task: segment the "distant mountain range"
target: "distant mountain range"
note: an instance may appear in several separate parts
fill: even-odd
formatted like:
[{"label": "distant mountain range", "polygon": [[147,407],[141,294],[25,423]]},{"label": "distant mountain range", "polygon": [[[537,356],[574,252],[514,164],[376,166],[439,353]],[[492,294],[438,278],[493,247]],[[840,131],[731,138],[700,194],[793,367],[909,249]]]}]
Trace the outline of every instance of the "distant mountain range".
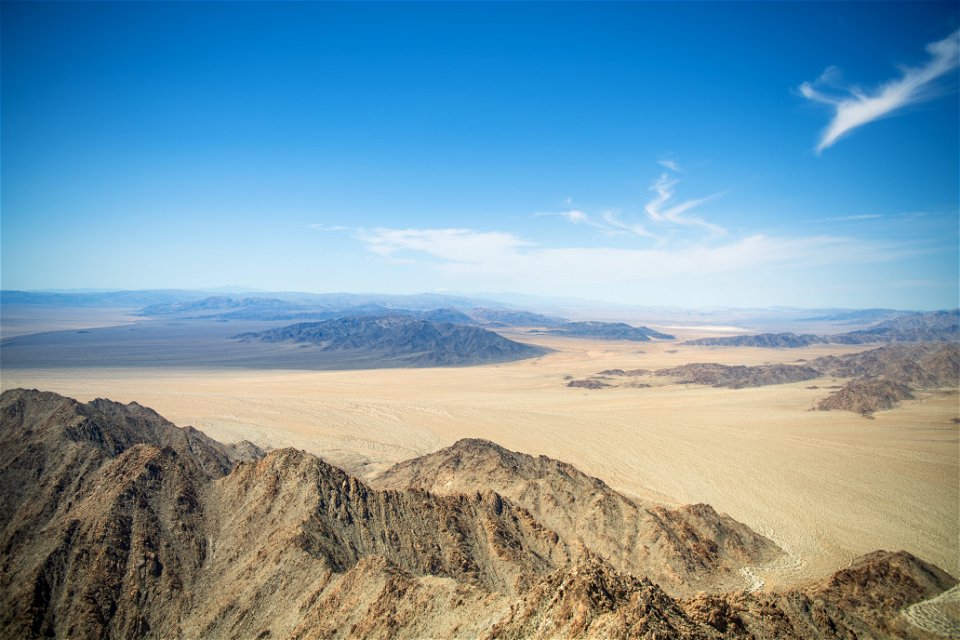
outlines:
[{"label": "distant mountain range", "polygon": [[275,329],[244,333],[233,336],[235,340],[313,345],[325,352],[345,352],[376,356],[382,362],[403,363],[410,366],[448,366],[500,362],[535,357],[547,353],[547,349],[514,341],[482,328],[445,322],[433,322],[405,316],[361,316],[310,323],[299,323]]},{"label": "distant mountain range", "polygon": [[479,323],[487,326],[498,327],[552,327],[561,326],[567,321],[563,318],[520,310],[495,308],[475,308],[468,311],[469,316]]},{"label": "distant mountain range", "polygon": [[559,325],[557,328],[544,332],[548,334],[571,337],[578,337],[611,340],[648,341],[652,339],[665,340],[673,340],[675,336],[659,332],[644,326],[636,327],[623,323],[601,322],[569,322]]},{"label": "distant mountain range", "polygon": [[[174,317],[190,319],[272,321],[316,321],[359,316],[406,316],[431,322],[446,322],[456,324],[496,327],[530,326],[535,327],[553,327],[565,323],[564,319],[522,310],[488,307],[475,307],[470,305],[429,308],[403,308],[376,302],[338,306],[327,301],[322,304],[273,298],[211,296],[203,299],[151,305],[145,307],[138,312],[145,317]],[[476,302],[468,299],[451,299],[445,301]],[[439,298],[430,296],[430,302]]]},{"label": "distant mountain range", "polygon": [[806,322],[833,322],[849,324],[865,324],[879,322],[892,319],[902,315],[910,314],[910,312],[891,309],[877,308],[872,309],[850,310],[840,310],[812,317],[799,319]]},{"label": "distant mountain range", "polygon": [[960,340],[960,310],[921,313],[905,313],[881,322],[871,328],[831,335],[822,335],[783,333],[704,338],[685,341],[684,345],[775,347],[797,348],[817,344],[865,344],[885,342],[906,342],[939,341],[955,342]]},{"label": "distant mountain range", "polygon": [[55,394],[17,389],[0,394],[0,638],[19,638],[325,638],[674,638],[707,639],[928,638],[900,614],[906,607],[936,597],[958,584],[948,573],[905,552],[876,551],[856,559],[832,575],[802,585],[745,592],[747,571],[782,556],[775,543],[703,503],[676,507],[632,500],[564,462],[516,453],[482,440],[464,440],[430,455],[400,464],[368,484],[308,453],[288,448],[265,453],[251,445],[225,446],[192,429],[180,429],[146,407],[100,399],[84,404]]}]

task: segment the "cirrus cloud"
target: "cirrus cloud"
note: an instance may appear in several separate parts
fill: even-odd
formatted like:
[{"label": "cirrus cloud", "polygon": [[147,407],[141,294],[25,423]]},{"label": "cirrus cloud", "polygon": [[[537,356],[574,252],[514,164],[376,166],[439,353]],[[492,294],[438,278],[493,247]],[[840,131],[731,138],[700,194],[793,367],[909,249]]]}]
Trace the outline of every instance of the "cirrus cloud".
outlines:
[{"label": "cirrus cloud", "polygon": [[[960,63],[960,29],[944,39],[928,44],[926,49],[931,59],[921,67],[901,67],[902,77],[886,82],[872,92],[864,91],[855,86],[844,86],[839,83],[839,71],[834,67],[828,67],[816,82],[805,82],[799,86],[799,92],[809,100],[829,105],[835,109],[833,119],[823,132],[816,148],[818,154],[835,143],[851,131],[872,121],[885,117],[906,106],[934,96],[933,85],[934,81],[956,68]],[[827,93],[823,89],[831,89],[840,95]]]}]

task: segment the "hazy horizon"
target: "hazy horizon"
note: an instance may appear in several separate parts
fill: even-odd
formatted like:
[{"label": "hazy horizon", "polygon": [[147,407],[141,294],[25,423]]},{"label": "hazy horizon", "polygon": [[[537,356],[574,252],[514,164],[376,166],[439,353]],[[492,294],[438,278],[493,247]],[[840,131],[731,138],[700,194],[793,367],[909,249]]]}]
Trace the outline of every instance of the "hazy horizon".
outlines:
[{"label": "hazy horizon", "polygon": [[960,16],[954,3],[377,3],[2,3],[2,289],[210,289],[231,281],[266,291],[455,292],[468,296],[494,291],[650,306],[944,309],[960,306],[960,108],[957,75]]},{"label": "hazy horizon", "polygon": [[565,305],[582,310],[611,308],[689,311],[721,310],[734,311],[811,311],[888,309],[898,311],[913,311],[922,312],[952,310],[958,307],[900,308],[882,307],[826,306],[770,305],[763,306],[711,305],[674,305],[634,304],[612,300],[556,296],[540,296],[509,291],[480,291],[476,292],[413,290],[407,292],[389,293],[374,291],[352,291],[340,290],[320,291],[270,290],[236,286],[205,288],[176,287],[160,289],[81,288],[69,289],[56,288],[40,289],[0,289],[4,293],[18,293],[60,295],[88,295],[122,293],[149,293],[180,292],[194,294],[198,300],[206,296],[239,299],[276,295],[287,296],[336,296],[341,295],[378,298],[433,296],[483,301],[519,308],[526,306],[531,309],[550,309]]}]

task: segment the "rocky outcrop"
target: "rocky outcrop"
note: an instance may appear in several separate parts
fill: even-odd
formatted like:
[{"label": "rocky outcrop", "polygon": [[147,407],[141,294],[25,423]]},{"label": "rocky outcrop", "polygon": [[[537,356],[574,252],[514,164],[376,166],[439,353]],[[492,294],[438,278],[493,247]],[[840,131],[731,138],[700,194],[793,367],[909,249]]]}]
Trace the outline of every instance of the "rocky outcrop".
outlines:
[{"label": "rocky outcrop", "polygon": [[903,384],[882,378],[858,378],[847,383],[844,387],[817,403],[816,409],[824,411],[837,410],[853,411],[868,416],[877,411],[894,408],[901,401],[914,398],[909,387]]},{"label": "rocky outcrop", "polygon": [[702,384],[717,387],[723,387],[736,389],[799,382],[820,377],[820,372],[808,366],[788,365],[781,364],[752,366],[738,365],[734,366],[711,363],[694,363],[671,368],[656,370],[655,376],[675,377],[680,384]]},{"label": "rocky outcrop", "polygon": [[586,379],[577,379],[569,381],[566,386],[573,388],[598,389],[607,388],[613,386],[600,379],[594,378],[590,378]]}]

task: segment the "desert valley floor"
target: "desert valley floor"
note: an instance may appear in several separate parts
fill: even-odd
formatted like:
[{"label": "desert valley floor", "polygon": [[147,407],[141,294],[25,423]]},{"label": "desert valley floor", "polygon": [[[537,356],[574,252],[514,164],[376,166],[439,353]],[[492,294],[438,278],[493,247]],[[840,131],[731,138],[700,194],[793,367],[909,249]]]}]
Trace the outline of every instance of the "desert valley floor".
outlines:
[{"label": "desert valley floor", "polygon": [[465,437],[486,438],[514,450],[562,459],[629,495],[675,503],[708,503],[772,539],[786,551],[788,559],[744,574],[745,586],[777,586],[831,573],[859,555],[878,549],[906,550],[956,575],[960,574],[960,454],[957,392],[924,393],[870,419],[851,412],[810,410],[835,382],[829,379],[737,390],[656,382],[646,388],[568,389],[567,376],[582,378],[606,369],[654,369],[694,362],[737,364],[791,363],[824,355],[861,352],[870,346],[821,345],[797,349],[695,347],[666,343],[610,342],[507,333],[511,337],[556,349],[543,357],[503,364],[455,368],[324,371],[169,369],[4,370],[1,388],[40,388],[86,401],[99,397],[151,407],[180,426],[192,425],[224,443],[247,439],[263,447],[293,446],[307,450],[364,478],[392,464],[439,449]]}]

